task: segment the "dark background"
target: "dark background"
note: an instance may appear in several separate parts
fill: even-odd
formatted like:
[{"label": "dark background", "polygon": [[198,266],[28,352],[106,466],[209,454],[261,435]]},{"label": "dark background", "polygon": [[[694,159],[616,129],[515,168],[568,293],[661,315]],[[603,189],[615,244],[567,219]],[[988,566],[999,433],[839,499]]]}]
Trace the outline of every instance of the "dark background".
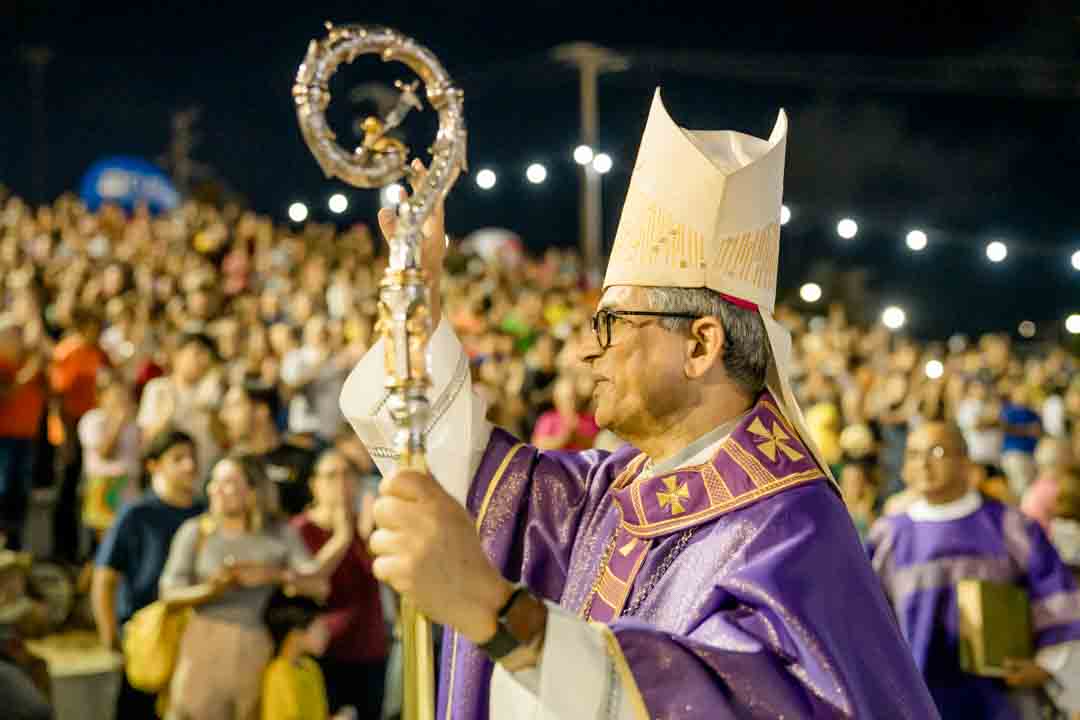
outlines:
[{"label": "dark background", "polygon": [[[1015,330],[1021,319],[1035,320],[1045,337],[1059,334],[1066,313],[1080,311],[1080,274],[1069,267],[1069,255],[1080,247],[1075,172],[1080,163],[1080,11],[1076,3],[891,3],[892,9],[848,11],[838,4],[619,2],[418,3],[408,2],[273,3],[0,1],[0,183],[37,202],[74,188],[95,158],[122,153],[157,159],[169,147],[171,113],[193,106],[201,108],[194,157],[208,179],[282,221],[290,201],[305,200],[315,220],[331,220],[324,202],[340,184],[324,180],[300,137],[288,91],[309,39],[323,35],[323,20],[393,25],[431,47],[465,91],[472,169],[490,166],[500,174],[495,190],[484,193],[465,177],[450,198],[449,223],[455,233],[492,225],[513,228],[533,248],[578,242],[578,171],[569,156],[579,137],[577,73],[550,58],[552,46],[581,39],[624,52],[632,66],[599,80],[600,148],[614,156],[615,168],[604,180],[604,237],[610,243],[653,88],[662,84],[671,115],[685,127],[735,129],[767,137],[781,105],[791,116],[785,197],[795,216],[783,233],[781,295],[811,278],[824,284],[827,299],[852,290],[851,270],[865,284],[859,307],[872,319],[891,301],[906,307],[913,334],[941,337],[955,331]],[[335,123],[348,136],[349,88],[374,78],[393,79],[372,62],[341,70],[335,80]],[[35,113],[25,48],[43,45],[54,53],[44,73],[42,113]],[[349,191],[352,204],[343,222],[371,221],[376,193]],[[1010,257],[997,267],[986,262],[983,247],[995,237],[1009,242]],[[918,256],[907,250],[902,237],[914,226],[930,233],[930,247]],[[860,234],[850,243],[837,239],[834,223],[846,213],[859,220]],[[546,162],[549,181],[538,188],[524,182],[524,167],[532,161]]]}]

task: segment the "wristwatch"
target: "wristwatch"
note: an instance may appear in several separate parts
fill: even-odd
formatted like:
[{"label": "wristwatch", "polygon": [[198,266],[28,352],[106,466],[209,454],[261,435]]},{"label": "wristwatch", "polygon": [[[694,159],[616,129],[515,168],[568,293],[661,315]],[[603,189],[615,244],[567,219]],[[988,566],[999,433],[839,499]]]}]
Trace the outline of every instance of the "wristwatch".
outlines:
[{"label": "wristwatch", "polygon": [[498,662],[520,648],[537,644],[543,637],[547,616],[547,609],[543,602],[531,593],[526,586],[518,584],[496,617],[496,630],[494,636],[487,642],[479,646],[492,660]]}]

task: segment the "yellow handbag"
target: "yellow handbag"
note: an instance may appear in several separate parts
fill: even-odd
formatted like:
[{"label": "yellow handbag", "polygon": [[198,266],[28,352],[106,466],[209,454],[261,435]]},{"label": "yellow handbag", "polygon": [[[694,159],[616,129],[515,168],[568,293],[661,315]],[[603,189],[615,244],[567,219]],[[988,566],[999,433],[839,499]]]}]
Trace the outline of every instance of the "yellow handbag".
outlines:
[{"label": "yellow handbag", "polygon": [[[157,693],[167,690],[175,667],[183,634],[192,611],[190,607],[171,604],[158,600],[136,612],[124,626],[122,645],[127,678],[133,688],[148,693]],[[206,515],[199,519],[199,531],[194,554],[197,559],[209,530]]]},{"label": "yellow handbag", "polygon": [[176,664],[181,639],[191,612],[190,607],[171,606],[159,600],[154,602],[140,610],[125,624],[122,644],[127,678],[132,687],[147,693],[157,693],[167,688]]}]

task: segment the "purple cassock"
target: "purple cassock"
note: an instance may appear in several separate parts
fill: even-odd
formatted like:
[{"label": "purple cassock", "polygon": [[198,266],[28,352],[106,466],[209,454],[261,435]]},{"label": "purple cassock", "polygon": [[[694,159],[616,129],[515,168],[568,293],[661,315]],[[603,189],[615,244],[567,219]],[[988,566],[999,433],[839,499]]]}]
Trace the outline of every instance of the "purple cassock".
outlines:
[{"label": "purple cassock", "polygon": [[[652,476],[643,453],[629,447],[613,452],[540,452],[495,429],[467,498],[487,554],[505,575],[586,619],[608,625],[651,718],[937,718],[937,714],[843,503],[766,392],[707,462]],[[443,640],[439,717],[456,720],[487,719],[492,665],[483,653],[454,632]]]},{"label": "purple cassock", "polygon": [[971,511],[953,519],[917,520],[907,513],[883,518],[872,527],[868,542],[874,568],[878,572],[918,664],[943,717],[1005,720],[1021,717],[1036,698],[1008,690],[1002,680],[963,673],[959,663],[957,599],[955,589],[957,581],[970,578],[1017,584],[1026,590],[1030,598],[1036,651],[1080,639],[1080,595],[1073,577],[1036,522],[1022,516],[1018,510],[973,493]]}]

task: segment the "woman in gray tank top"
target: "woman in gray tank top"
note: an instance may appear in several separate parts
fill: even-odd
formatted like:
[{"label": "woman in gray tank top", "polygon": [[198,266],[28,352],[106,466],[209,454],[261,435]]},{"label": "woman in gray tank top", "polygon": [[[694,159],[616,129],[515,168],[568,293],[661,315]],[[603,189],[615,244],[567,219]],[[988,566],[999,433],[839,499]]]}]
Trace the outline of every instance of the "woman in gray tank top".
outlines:
[{"label": "woman in gray tank top", "polygon": [[175,535],[160,583],[161,597],[167,602],[188,605],[196,609],[184,633],[169,696],[172,702],[168,717],[174,720],[257,720],[262,673],[272,654],[272,643],[262,623],[263,610],[275,588],[287,585],[299,593],[318,596],[327,593],[329,575],[334,571],[350,545],[354,531],[349,516],[336,523],[332,539],[313,557],[295,530],[263,507],[267,502],[256,489],[264,486],[258,465],[245,457],[228,457],[215,464],[207,490],[210,512],[185,523]]}]

